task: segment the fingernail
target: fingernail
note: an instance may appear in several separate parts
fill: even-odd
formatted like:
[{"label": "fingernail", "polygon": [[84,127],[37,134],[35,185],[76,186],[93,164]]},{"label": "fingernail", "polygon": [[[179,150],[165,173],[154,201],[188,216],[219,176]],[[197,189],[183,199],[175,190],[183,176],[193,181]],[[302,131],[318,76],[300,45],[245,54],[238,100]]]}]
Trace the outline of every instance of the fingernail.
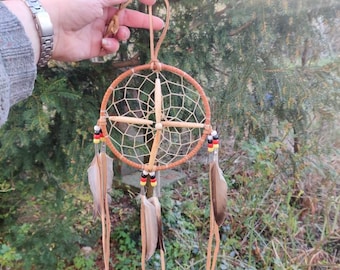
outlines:
[{"label": "fingernail", "polygon": [[109,44],[109,42],[107,38],[103,38],[102,41],[102,46],[108,46]]},{"label": "fingernail", "polygon": [[103,38],[102,41],[102,46],[106,51],[110,52],[114,52],[118,51],[119,47],[119,43],[116,39],[112,38]]}]

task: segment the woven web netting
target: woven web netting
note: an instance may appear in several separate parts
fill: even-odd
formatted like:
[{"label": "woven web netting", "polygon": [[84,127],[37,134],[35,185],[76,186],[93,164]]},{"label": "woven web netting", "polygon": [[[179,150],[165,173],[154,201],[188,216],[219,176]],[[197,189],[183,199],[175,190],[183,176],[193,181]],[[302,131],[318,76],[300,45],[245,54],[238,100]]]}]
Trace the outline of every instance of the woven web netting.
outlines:
[{"label": "woven web netting", "polygon": [[[190,76],[183,72],[177,74],[172,71],[155,71],[148,69],[147,70],[131,71],[129,76],[124,76],[113,82],[107,91],[108,98],[106,103],[102,105],[102,112],[105,106],[104,114],[106,119],[106,132],[109,139],[108,145],[118,158],[130,161],[134,167],[141,168],[148,163],[155,136],[157,131],[156,126],[156,102],[160,103],[160,114],[161,130],[160,142],[157,146],[157,153],[155,159],[158,170],[171,168],[185,161],[196,153],[202,145],[206,136],[210,114],[208,105],[203,90],[196,90],[199,86]],[[155,80],[159,78],[161,93],[161,98],[155,98]]]}]

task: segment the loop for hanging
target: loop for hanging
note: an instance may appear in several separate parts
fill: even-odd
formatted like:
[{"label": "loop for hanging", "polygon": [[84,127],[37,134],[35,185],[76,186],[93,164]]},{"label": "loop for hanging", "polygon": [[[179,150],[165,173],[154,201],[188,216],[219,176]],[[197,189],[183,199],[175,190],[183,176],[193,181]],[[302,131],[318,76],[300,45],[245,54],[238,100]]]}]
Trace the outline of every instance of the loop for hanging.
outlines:
[{"label": "loop for hanging", "polygon": [[166,8],[166,20],[164,28],[156,45],[156,48],[154,45],[154,33],[153,22],[152,18],[153,18],[152,6],[150,4],[148,7],[149,17],[150,45],[150,51],[151,59],[150,63],[154,66],[152,66],[156,71],[160,70],[161,66],[157,64],[159,63],[158,58],[158,54],[167,32],[169,28],[170,20],[170,7],[169,2],[168,0],[164,0]]}]

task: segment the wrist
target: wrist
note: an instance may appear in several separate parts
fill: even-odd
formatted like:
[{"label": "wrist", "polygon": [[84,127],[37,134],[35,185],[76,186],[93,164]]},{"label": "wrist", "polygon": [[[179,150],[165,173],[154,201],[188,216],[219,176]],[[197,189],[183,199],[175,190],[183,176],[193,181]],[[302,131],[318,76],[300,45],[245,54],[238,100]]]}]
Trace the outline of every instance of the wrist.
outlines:
[{"label": "wrist", "polygon": [[40,52],[39,59],[37,64],[41,67],[45,66],[52,57],[54,32],[52,23],[48,12],[44,9],[39,0],[23,0],[29,9],[31,13],[37,32],[39,37],[40,47]]},{"label": "wrist", "polygon": [[[38,1],[42,4],[41,5],[48,14],[52,23],[53,27],[54,34],[53,39],[53,49],[51,58],[54,59],[55,59],[54,55],[55,55],[58,39],[59,27],[59,14],[60,4],[61,0],[40,0]],[[70,0],[73,1],[75,0]]]}]

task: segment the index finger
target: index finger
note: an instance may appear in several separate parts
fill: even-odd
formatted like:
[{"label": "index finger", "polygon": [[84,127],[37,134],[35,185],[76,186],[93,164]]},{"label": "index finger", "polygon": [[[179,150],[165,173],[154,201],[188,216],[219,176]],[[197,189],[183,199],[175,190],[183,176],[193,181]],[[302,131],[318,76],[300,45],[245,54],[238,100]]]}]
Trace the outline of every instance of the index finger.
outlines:
[{"label": "index finger", "polygon": [[139,0],[140,2],[146,5],[151,5],[155,4],[156,0]]},{"label": "index finger", "polygon": [[[150,27],[149,19],[149,15],[135,10],[128,9],[124,9],[119,15],[119,20],[121,24],[129,27],[138,28],[142,28],[149,29]],[[154,31],[155,30],[161,30],[164,26],[164,21],[160,18],[156,16],[153,16],[153,21],[152,19]]]}]

